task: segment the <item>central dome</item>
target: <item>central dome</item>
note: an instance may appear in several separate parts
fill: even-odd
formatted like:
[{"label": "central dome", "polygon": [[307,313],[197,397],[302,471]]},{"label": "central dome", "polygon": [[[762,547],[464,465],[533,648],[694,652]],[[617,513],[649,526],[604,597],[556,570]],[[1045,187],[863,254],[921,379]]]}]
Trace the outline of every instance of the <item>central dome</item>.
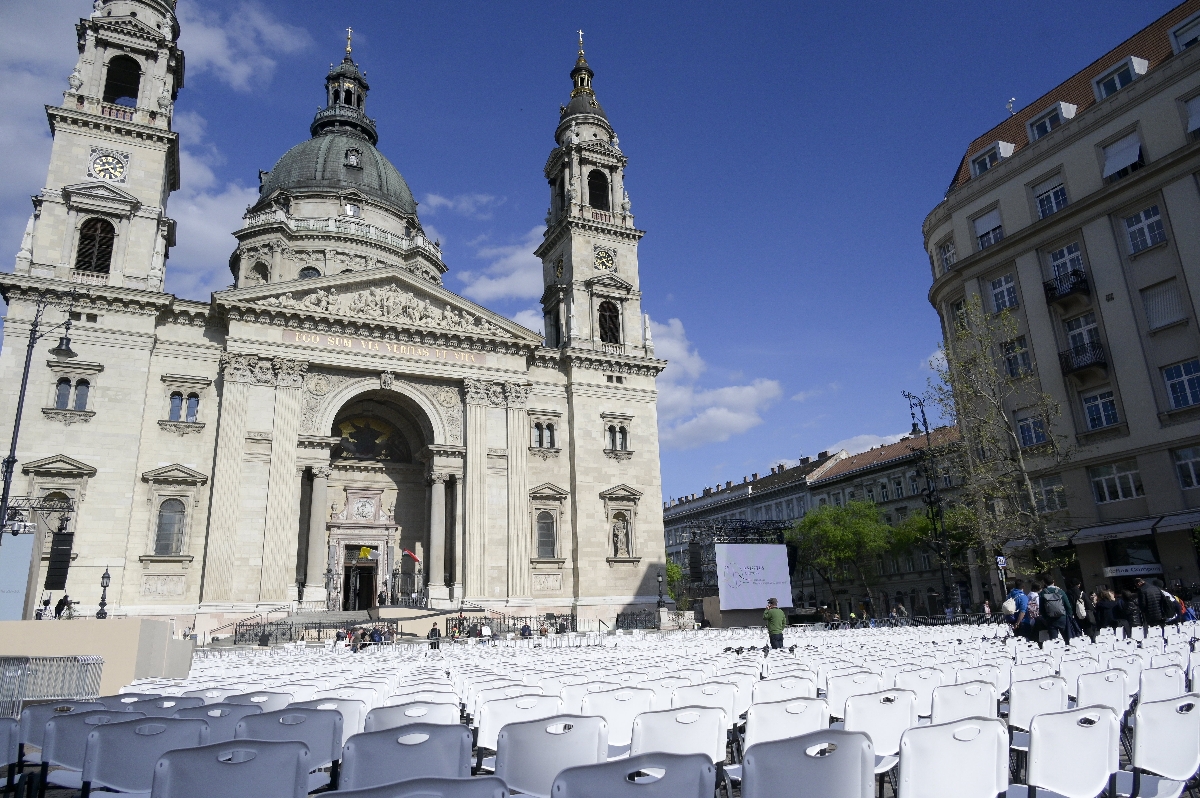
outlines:
[{"label": "central dome", "polygon": [[408,215],[416,216],[416,203],[406,182],[398,170],[368,141],[359,135],[326,130],[292,148],[281,157],[269,174],[265,175],[260,190],[260,203],[279,191],[314,189],[341,190],[357,190]]}]

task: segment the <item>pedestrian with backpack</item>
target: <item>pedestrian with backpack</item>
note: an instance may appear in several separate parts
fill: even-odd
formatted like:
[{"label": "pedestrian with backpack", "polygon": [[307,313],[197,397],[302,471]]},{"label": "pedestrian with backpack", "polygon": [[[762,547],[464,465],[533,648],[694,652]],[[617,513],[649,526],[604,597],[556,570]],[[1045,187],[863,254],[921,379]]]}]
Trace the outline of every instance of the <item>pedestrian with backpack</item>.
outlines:
[{"label": "pedestrian with backpack", "polygon": [[1055,578],[1052,574],[1046,573],[1043,578],[1045,585],[1039,593],[1039,615],[1042,628],[1046,630],[1051,640],[1056,639],[1061,632],[1064,639],[1069,641],[1070,637],[1067,621],[1068,609],[1073,605],[1065,591],[1055,585]]}]

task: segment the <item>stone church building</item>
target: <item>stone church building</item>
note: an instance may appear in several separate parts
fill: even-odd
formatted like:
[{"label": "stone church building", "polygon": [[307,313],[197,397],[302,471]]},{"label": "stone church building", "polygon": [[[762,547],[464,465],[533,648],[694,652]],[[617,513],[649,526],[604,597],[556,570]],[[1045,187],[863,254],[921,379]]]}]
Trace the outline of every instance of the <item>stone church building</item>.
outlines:
[{"label": "stone church building", "polygon": [[[107,568],[109,613],[176,617],[181,624],[300,602],[307,608],[361,609],[416,593],[447,609],[464,600],[515,614],[553,611],[600,619],[655,600],[664,554],[655,379],[667,363],[656,358],[640,300],[636,229],[622,178],[627,159],[591,85],[593,73],[580,50],[544,172],[550,202],[545,239],[535,252],[543,264],[545,329],[536,333],[448,291],[439,244],[425,237],[412,193],[398,170],[376,147],[380,133],[368,112],[370,86],[350,52],[324,78],[325,101],[305,140],[288,150],[262,179],[259,200],[246,214],[228,262],[233,284],[200,303],[163,291],[176,224],[168,215],[168,198],[179,186],[179,139],[170,122],[185,73],[174,0],[97,0],[94,13],[77,25],[79,58],[61,105],[46,108],[54,140],[46,186],[37,196],[13,274],[0,274],[0,291],[8,304],[0,363],[0,435],[10,436],[30,329],[40,305],[42,330],[70,318],[71,358],[50,353],[57,331],[34,347],[13,483],[13,496],[71,498],[68,591],[84,612],[95,613]],[[56,518],[40,519],[24,611],[41,600]]]}]

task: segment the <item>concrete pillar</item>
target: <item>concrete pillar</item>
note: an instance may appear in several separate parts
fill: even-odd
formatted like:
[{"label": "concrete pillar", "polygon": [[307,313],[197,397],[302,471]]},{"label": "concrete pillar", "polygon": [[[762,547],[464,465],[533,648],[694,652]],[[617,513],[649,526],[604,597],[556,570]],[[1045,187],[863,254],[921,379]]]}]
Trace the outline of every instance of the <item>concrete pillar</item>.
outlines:
[{"label": "concrete pillar", "polygon": [[454,480],[453,494],[454,498],[454,533],[455,537],[453,567],[453,596],[455,600],[463,599],[464,567],[464,516],[465,484],[463,474],[456,474]]},{"label": "concrete pillar", "polygon": [[466,408],[466,523],[463,555],[464,563],[463,571],[464,593],[465,598],[483,598],[486,591],[486,574],[485,561],[487,450],[486,416],[487,400],[485,382],[466,378],[464,385]]},{"label": "concrete pillar", "polygon": [[530,548],[531,529],[528,515],[527,460],[529,441],[529,426],[525,407],[528,388],[521,383],[505,383],[506,402],[508,481],[508,557],[507,568],[509,597],[524,599],[531,597]]},{"label": "concrete pillar", "polygon": [[313,467],[313,484],[308,527],[305,601],[324,601],[327,597],[324,576],[327,565],[327,532],[326,523],[329,515],[328,496],[328,479],[332,470],[327,467]]},{"label": "concrete pillar", "polygon": [[430,542],[427,571],[429,599],[445,600],[449,597],[446,585],[445,550],[446,517],[445,512],[446,503],[445,484],[448,475],[434,471],[430,476]]},{"label": "concrete pillar", "polygon": [[276,358],[273,363],[276,384],[271,455],[266,508],[266,524],[259,601],[287,601],[296,599],[295,570],[296,543],[294,536],[299,505],[298,485],[294,477],[296,469],[297,441],[302,405],[301,387],[308,363],[284,358]]},{"label": "concrete pillar", "polygon": [[202,595],[204,602],[228,602],[233,600],[236,535],[236,523],[238,519],[242,465],[246,434],[246,418],[250,385],[256,380],[258,357],[225,353],[221,357],[222,380],[219,427],[214,467],[208,535],[208,551]]}]

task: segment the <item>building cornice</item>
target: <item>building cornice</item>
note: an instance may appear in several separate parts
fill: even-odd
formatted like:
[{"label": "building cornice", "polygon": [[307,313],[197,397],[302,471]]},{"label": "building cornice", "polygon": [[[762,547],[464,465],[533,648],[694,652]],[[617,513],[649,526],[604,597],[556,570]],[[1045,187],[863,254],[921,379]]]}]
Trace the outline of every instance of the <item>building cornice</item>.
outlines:
[{"label": "building cornice", "polygon": [[3,273],[0,277],[0,294],[10,306],[16,301],[46,301],[52,304],[65,306],[71,302],[73,292],[75,307],[108,311],[156,315],[170,308],[176,299],[170,294],[113,286],[74,283],[58,279]]}]

